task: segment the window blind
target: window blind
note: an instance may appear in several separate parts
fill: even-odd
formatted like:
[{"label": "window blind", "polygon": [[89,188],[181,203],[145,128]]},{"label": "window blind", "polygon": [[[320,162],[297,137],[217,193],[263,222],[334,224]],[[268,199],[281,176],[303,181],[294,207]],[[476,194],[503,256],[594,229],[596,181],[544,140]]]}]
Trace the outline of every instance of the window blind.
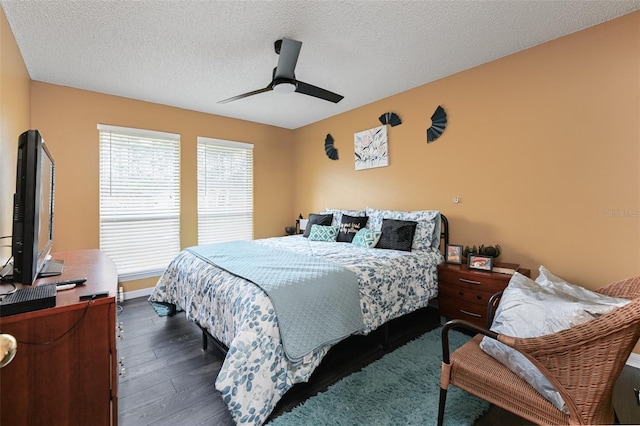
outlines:
[{"label": "window blind", "polygon": [[179,135],[167,133],[102,125],[98,125],[100,150],[100,249],[110,256],[116,265],[120,281],[124,281],[160,275],[180,249],[180,190],[179,183],[180,162],[180,144]]},{"label": "window blind", "polygon": [[253,144],[198,137],[197,144],[198,170],[198,244],[204,244],[240,240],[248,240],[253,239]]}]

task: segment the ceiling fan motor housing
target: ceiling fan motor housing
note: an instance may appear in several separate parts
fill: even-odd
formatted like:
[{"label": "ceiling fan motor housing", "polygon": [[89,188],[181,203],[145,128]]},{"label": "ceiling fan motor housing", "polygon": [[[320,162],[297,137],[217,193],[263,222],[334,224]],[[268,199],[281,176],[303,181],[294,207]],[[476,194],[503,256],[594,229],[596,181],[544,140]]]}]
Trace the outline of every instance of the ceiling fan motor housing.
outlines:
[{"label": "ceiling fan motor housing", "polygon": [[272,86],[275,91],[279,93],[286,94],[295,92],[297,88],[297,83],[295,79],[283,78],[277,78],[273,80]]}]

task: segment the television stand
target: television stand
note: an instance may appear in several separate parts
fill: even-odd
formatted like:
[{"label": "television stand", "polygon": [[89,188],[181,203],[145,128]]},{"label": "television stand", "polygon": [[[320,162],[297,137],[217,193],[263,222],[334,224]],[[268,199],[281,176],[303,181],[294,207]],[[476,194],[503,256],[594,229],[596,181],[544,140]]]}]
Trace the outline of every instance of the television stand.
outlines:
[{"label": "television stand", "polygon": [[40,278],[60,275],[63,273],[64,267],[64,260],[48,259],[50,260],[46,261],[40,272],[38,274],[38,278]]},{"label": "television stand", "polygon": [[[33,285],[38,287],[58,281],[86,277],[87,281],[82,285],[56,293],[56,306],[38,310],[0,317],[0,330],[15,337],[18,342],[18,349],[14,359],[0,370],[0,425],[24,426],[37,425],[72,425],[117,426],[118,421],[117,406],[118,366],[116,324],[117,269],[107,255],[98,250],[80,250],[57,253],[53,256],[65,262],[64,272],[60,277],[40,278]],[[80,301],[83,294],[108,292],[109,296],[87,301]]]}]

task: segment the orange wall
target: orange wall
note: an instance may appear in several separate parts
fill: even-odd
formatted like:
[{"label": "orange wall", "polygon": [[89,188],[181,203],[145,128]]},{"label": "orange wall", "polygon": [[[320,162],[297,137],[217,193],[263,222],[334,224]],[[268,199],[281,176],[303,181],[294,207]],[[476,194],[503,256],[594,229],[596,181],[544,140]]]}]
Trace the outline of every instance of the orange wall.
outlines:
[{"label": "orange wall", "polygon": [[[562,277],[591,288],[640,273],[640,11],[625,17],[570,35],[296,130],[295,135],[295,212],[307,213],[328,208],[440,209],[450,220],[452,244],[475,245],[500,244],[503,249],[502,260],[535,269],[541,264]],[[404,124],[389,129],[389,167],[354,171],[353,133],[379,126],[378,116],[388,111],[397,112]],[[448,113],[448,125],[441,138],[427,145],[425,131],[431,124],[430,116],[440,104]],[[334,162],[325,156],[323,148],[326,133],[333,135],[340,159]],[[452,202],[455,196],[460,198],[459,205]]]},{"label": "orange wall", "polygon": [[[2,8],[0,6],[0,237],[12,235],[12,215],[13,195],[15,188],[17,146],[18,136],[29,127],[30,111],[30,78]],[[0,247],[0,266],[2,266],[11,255],[11,249],[7,247]],[[10,239],[1,239],[0,246],[12,244]]]},{"label": "orange wall", "polygon": [[[56,207],[54,251],[94,248],[99,248],[99,186],[98,123],[176,133],[181,135],[181,243],[183,247],[197,244],[197,175],[196,141],[199,136],[254,143],[254,237],[261,238],[284,234],[284,227],[294,223],[292,204],[292,134],[290,130],[145,102],[33,81],[32,86],[31,125],[41,131],[56,161]],[[155,285],[155,278],[138,282],[124,282],[125,292]]]}]

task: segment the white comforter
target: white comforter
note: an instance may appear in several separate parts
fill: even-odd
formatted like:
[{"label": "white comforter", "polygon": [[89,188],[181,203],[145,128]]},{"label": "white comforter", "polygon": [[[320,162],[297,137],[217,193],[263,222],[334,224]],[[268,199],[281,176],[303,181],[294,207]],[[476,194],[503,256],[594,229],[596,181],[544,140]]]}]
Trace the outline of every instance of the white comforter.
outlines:
[{"label": "white comforter", "polygon": [[[328,346],[309,354],[300,362],[293,364],[284,356],[277,322],[271,301],[263,291],[254,284],[219,269],[187,251],[182,251],[171,263],[163,274],[150,297],[151,301],[176,304],[186,312],[186,316],[228,346],[229,350],[216,381],[216,387],[221,393],[235,422],[239,424],[263,424],[284,393],[296,383],[307,381],[330,347]],[[301,236],[260,239],[257,243],[332,260],[355,272],[359,276],[360,303],[365,326],[364,335],[390,320],[426,306],[437,294],[437,264],[443,261],[441,253],[432,249],[416,252],[360,248],[348,243],[332,243],[311,241]]]}]

